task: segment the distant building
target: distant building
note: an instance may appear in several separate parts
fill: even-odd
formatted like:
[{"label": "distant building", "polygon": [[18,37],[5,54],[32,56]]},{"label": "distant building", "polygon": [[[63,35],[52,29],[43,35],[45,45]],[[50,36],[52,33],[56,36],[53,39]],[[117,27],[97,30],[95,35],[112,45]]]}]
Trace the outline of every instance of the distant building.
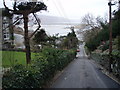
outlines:
[{"label": "distant building", "polygon": [[[14,43],[15,47],[13,48],[19,48],[24,49],[25,48],[24,41],[24,29],[22,27],[18,26],[14,26],[13,28],[14,32]],[[34,31],[33,30],[29,30],[28,34],[29,38]]]},{"label": "distant building", "polygon": [[18,26],[14,26],[13,28],[14,32],[14,34],[19,34],[24,36],[24,32],[22,28]]},{"label": "distant building", "polygon": [[12,46],[13,42],[13,36],[12,38],[13,35],[12,30],[12,26],[9,25],[12,23],[12,15],[7,12],[4,8],[0,8],[2,9],[2,48],[10,48]]}]

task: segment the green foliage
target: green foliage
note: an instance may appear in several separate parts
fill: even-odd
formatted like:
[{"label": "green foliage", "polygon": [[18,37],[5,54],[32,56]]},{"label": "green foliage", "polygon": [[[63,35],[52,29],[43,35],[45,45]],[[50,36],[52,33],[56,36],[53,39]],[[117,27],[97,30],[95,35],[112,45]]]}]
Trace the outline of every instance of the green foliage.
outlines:
[{"label": "green foliage", "polygon": [[36,42],[35,43],[39,44],[43,42],[47,42],[48,38],[48,37],[44,29],[42,29],[36,33],[34,38],[32,39]]},{"label": "green foliage", "polygon": [[[31,13],[35,13],[41,10],[47,10],[47,6],[42,2],[19,2],[18,4],[14,3],[14,13],[16,11],[27,10],[31,10],[30,14]],[[16,6],[15,7],[15,5],[16,5]]]},{"label": "green foliage", "polygon": [[120,59],[120,51],[116,49],[115,48],[112,52],[113,57],[114,56],[118,56]]},{"label": "green foliage", "polygon": [[56,47],[57,46],[56,42],[58,39],[57,35],[58,35],[57,33],[56,35],[50,36],[48,38],[48,42],[47,42],[49,46],[50,46],[53,47],[51,46]]},{"label": "green foliage", "polygon": [[102,50],[103,51],[104,51],[108,49],[109,49],[109,41],[108,41],[103,45]]},{"label": "green foliage", "polygon": [[42,53],[36,53],[36,58],[33,60],[32,60],[31,64],[25,67],[26,66],[20,65],[19,64],[10,69],[10,71],[5,72],[5,74],[3,76],[3,80],[2,84],[3,88],[39,88],[43,87],[46,83],[47,82],[53,77],[56,71],[61,70],[71,61],[75,58],[76,55],[75,50],[63,50],[51,48],[44,48],[42,51]]},{"label": "green foliage", "polygon": [[[26,61],[25,58],[26,60],[25,56],[25,52],[9,51],[1,51],[0,52],[2,52],[2,67],[7,68],[7,67],[11,67],[17,64],[19,64],[26,65]],[[34,59],[35,57],[35,53],[31,53],[31,58]]]},{"label": "green foliage", "polygon": [[118,44],[117,45],[119,51],[120,49],[120,36],[118,36]]},{"label": "green foliage", "polygon": [[[96,49],[95,47],[99,47],[97,46],[101,47],[98,49],[102,49],[103,52],[101,53],[97,53],[94,51],[91,55],[92,58],[100,64],[106,69],[108,70],[109,68],[109,58],[110,60],[109,51],[109,31],[107,27],[103,28],[98,34],[98,35],[91,39],[91,41],[87,42],[86,45],[89,49],[90,50],[92,51]],[[111,68],[114,75],[120,79],[120,30],[119,32],[120,28],[120,10],[116,12],[114,18],[115,19],[111,21],[113,21],[112,24],[112,35],[113,39],[112,43],[113,41],[112,45],[113,43],[112,50],[112,59],[111,66],[112,66]],[[106,40],[106,43],[101,45],[100,45],[102,40],[103,41],[105,42]]]},{"label": "green foliage", "polygon": [[[36,71],[36,67],[31,66],[27,67],[21,65],[17,65],[10,70],[10,71],[5,73],[3,77],[3,83],[2,81],[3,87],[4,88],[40,88],[40,85],[43,84],[43,80],[42,82],[40,81],[43,77],[42,73],[39,71],[38,70]],[[40,68],[42,67],[38,67],[37,69]]]},{"label": "green foliage", "polygon": [[7,9],[3,8],[2,9],[2,16],[6,16],[6,17],[10,18],[14,15],[10,13]]},{"label": "green foliage", "polygon": [[115,21],[114,19],[112,26],[113,27],[112,30],[113,28],[112,35],[113,33],[113,38],[116,38],[116,36],[120,36],[120,30],[119,32],[120,28],[120,19],[116,19]]},{"label": "green foliage", "polygon": [[[118,77],[119,80],[120,78],[119,79],[120,75],[120,51],[116,50],[113,50],[112,55],[112,61],[111,65],[113,66],[112,69],[113,74]],[[109,54],[107,53],[100,53],[102,54],[98,53],[92,53],[91,56],[93,60],[94,60],[101,65],[107,70],[109,70]]]},{"label": "green foliage", "polygon": [[100,31],[96,36],[86,43],[86,45],[90,51],[95,51],[93,50],[97,49],[97,47],[102,43],[100,42],[105,41],[109,39],[109,31],[106,29],[104,29]]},{"label": "green foliage", "polygon": [[[102,28],[103,28],[98,34],[94,36],[94,35],[90,37],[90,38],[86,43],[86,45],[90,51],[94,51],[101,43],[101,41],[105,41],[109,40],[109,31],[108,24],[106,24],[102,23]],[[120,28],[120,16],[119,18],[120,11],[117,11],[114,17],[116,19],[113,20],[112,27],[112,34],[113,38],[117,38],[115,37],[120,36],[120,30],[119,32]],[[107,49],[108,48],[108,44],[107,46],[105,46],[103,50]],[[118,45],[120,45],[119,43]]]},{"label": "green foliage", "polygon": [[71,33],[68,33],[68,34],[64,40],[62,42],[62,47],[66,49],[73,49],[77,48],[78,42],[79,44],[78,38],[77,38],[75,33],[73,28]]}]

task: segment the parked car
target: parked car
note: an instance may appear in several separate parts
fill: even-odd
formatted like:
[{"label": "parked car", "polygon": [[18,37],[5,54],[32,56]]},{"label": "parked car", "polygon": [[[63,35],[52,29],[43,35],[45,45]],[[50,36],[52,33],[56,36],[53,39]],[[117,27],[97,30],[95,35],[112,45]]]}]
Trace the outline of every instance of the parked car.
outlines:
[{"label": "parked car", "polygon": [[76,52],[80,52],[80,49],[77,49]]}]

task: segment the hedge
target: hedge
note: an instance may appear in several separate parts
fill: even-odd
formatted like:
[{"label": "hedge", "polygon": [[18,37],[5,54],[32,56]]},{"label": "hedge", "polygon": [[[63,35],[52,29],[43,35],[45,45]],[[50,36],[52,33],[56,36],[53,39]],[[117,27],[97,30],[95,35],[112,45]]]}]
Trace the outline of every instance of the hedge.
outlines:
[{"label": "hedge", "polygon": [[74,50],[62,50],[50,48],[45,48],[47,49],[42,50],[42,53],[36,53],[36,58],[33,60],[32,61],[30,65],[26,66],[21,65],[17,65],[13,67],[8,71],[4,73],[2,83],[2,87],[5,88],[40,88],[44,87],[45,84],[52,79],[56,71],[61,70],[70,62],[75,58],[76,54]]}]

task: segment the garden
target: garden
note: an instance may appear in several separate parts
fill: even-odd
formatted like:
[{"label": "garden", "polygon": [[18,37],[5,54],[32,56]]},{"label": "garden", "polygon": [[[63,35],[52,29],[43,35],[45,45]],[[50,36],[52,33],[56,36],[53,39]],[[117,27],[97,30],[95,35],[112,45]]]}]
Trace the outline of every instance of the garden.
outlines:
[{"label": "garden", "polygon": [[[5,68],[13,66],[17,64],[27,65],[26,64],[26,62],[25,57],[26,59],[25,54],[25,52],[20,51],[0,51],[1,52],[2,52],[2,67]],[[35,53],[32,53],[31,57],[33,58],[31,59],[35,58]]]},{"label": "garden", "polygon": [[[73,60],[75,59],[76,53],[74,49],[72,50],[64,50],[52,48],[43,48],[41,52],[33,53],[32,55],[32,59],[30,64],[26,65],[25,64],[25,53],[21,52],[14,52],[15,57],[14,60],[19,58],[19,63],[12,65],[13,66],[9,70],[4,73],[2,82],[3,88],[42,88],[46,86],[46,83],[50,83],[49,82],[54,76],[56,72],[61,70]],[[7,63],[3,62],[3,65],[10,65],[10,62],[9,64],[6,58],[6,62]],[[5,53],[7,53],[3,51],[3,55]],[[11,52],[6,52],[9,53]]]}]

